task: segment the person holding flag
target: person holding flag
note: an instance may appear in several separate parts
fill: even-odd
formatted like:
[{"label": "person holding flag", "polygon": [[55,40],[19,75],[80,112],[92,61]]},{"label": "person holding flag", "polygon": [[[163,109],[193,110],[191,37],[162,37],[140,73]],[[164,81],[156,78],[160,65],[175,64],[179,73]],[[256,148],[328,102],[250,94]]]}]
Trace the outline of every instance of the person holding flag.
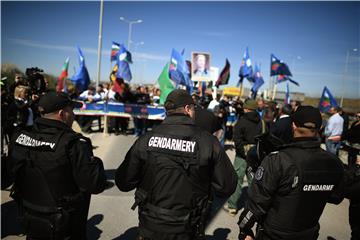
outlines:
[{"label": "person holding flag", "polygon": [[61,92],[61,91],[65,90],[66,86],[66,78],[68,75],[69,59],[69,57],[67,57],[64,63],[61,74],[60,75],[58,78],[57,86],[56,88],[57,92]]},{"label": "person holding flag", "polygon": [[251,97],[252,99],[256,99],[257,93],[259,89],[264,83],[264,81],[262,75],[260,71],[260,67],[256,64],[255,65],[255,73],[253,77],[254,81],[253,85],[251,89]]},{"label": "person holding flag", "polygon": [[128,82],[130,82],[132,78],[132,75],[129,64],[132,63],[132,57],[131,53],[127,50],[123,44],[120,44],[120,48],[116,56],[116,63],[118,67],[117,73],[116,74],[117,78],[119,78],[123,79]]}]

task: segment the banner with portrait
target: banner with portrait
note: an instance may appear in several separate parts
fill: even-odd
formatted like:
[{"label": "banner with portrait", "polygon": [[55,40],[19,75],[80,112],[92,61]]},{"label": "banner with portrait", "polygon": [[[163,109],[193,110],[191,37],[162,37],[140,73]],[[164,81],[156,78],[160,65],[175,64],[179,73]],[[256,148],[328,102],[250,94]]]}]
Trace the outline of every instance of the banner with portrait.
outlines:
[{"label": "banner with portrait", "polygon": [[202,52],[192,52],[191,65],[192,66],[191,71],[191,80],[196,81],[211,81],[211,73],[210,68],[211,64],[210,59],[211,61],[211,57],[210,53]]}]

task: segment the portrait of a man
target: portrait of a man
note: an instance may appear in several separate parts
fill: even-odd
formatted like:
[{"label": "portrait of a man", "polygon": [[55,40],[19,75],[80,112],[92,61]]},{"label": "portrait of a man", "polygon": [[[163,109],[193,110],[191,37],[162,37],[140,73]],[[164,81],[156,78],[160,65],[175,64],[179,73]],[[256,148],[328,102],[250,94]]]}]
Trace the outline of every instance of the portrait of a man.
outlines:
[{"label": "portrait of a man", "polygon": [[210,55],[209,53],[205,53],[196,52],[192,53],[192,80],[199,81],[210,81]]}]

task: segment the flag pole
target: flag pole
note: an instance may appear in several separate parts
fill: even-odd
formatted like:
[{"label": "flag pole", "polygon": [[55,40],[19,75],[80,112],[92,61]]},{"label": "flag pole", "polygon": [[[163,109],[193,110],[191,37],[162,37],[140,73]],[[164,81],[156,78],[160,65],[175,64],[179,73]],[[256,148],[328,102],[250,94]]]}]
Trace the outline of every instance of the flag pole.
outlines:
[{"label": "flag pole", "polygon": [[242,98],[243,92],[243,80],[240,84],[240,100]]},{"label": "flag pole", "polygon": [[274,80],[273,93],[272,100],[276,100],[275,99],[277,88],[277,82],[274,78],[275,82]]}]

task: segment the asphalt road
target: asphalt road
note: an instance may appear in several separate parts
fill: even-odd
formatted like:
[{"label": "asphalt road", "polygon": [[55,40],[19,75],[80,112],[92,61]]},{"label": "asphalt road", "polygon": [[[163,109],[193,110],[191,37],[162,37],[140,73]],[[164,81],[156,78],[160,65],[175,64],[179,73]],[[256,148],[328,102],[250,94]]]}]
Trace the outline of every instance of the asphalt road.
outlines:
[{"label": "asphalt road", "polygon": [[[109,239],[128,240],[133,239],[136,234],[137,218],[137,212],[130,209],[134,199],[134,192],[120,192],[115,185],[98,195],[93,195],[89,212],[88,231],[88,236],[90,240],[97,239]],[[92,140],[95,147],[94,153],[103,160],[107,175],[110,181],[114,183],[114,174],[116,169],[121,163],[126,153],[136,139],[133,135],[126,136],[104,135],[101,132],[88,135]],[[348,200],[344,200],[340,205],[327,205],[320,220],[321,229],[319,239],[326,239],[330,236],[338,240],[343,240],[350,239],[350,230],[348,222]],[[237,239],[238,231],[237,222],[239,214],[235,217],[229,216],[221,207],[224,200],[218,202],[214,212],[214,215],[206,231],[209,240],[215,240]],[[14,203],[8,196],[9,191],[2,191],[1,196],[1,208],[2,212],[1,235],[2,239],[26,239],[21,234],[16,217],[16,207]],[[234,151],[230,149],[227,153],[231,159],[234,159]]]}]

